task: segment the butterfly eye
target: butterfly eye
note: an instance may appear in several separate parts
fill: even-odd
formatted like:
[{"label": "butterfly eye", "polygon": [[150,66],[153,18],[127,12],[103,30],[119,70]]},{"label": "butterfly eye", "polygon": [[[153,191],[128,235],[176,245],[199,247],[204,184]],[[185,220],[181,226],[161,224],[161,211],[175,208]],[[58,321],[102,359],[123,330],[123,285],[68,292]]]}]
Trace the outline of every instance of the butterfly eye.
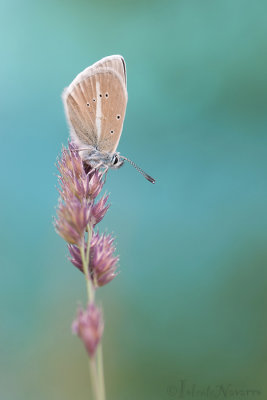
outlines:
[{"label": "butterfly eye", "polygon": [[114,155],[116,156],[114,156],[112,161],[113,165],[116,165],[118,162],[119,161],[118,156]]},{"label": "butterfly eye", "polygon": [[102,94],[99,94],[99,97],[102,97]]},{"label": "butterfly eye", "polygon": [[113,134],[114,132],[114,130],[111,130],[110,133]]},{"label": "butterfly eye", "polygon": [[118,121],[120,119],[120,115],[117,115],[116,119],[117,117]]},{"label": "butterfly eye", "polygon": [[87,107],[91,106],[89,105],[91,104],[87,103]]},{"label": "butterfly eye", "polygon": [[93,102],[97,101],[95,100],[97,99],[93,98]]},{"label": "butterfly eye", "polygon": [[108,98],[109,96],[108,92],[107,94],[106,92],[105,97]]}]

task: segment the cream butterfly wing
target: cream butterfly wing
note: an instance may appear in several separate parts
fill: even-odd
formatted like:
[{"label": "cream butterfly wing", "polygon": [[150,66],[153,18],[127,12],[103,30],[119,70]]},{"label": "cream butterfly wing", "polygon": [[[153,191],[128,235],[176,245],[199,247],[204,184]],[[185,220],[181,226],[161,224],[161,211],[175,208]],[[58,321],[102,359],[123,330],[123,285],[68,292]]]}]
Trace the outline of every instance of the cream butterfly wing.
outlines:
[{"label": "cream butterfly wing", "polygon": [[72,139],[81,147],[86,148],[91,146],[101,152],[114,153],[118,145],[122,131],[128,97],[126,85],[126,69],[125,62],[122,56],[115,55],[106,57],[82,71],[64,91],[62,96],[66,114],[70,126]]}]

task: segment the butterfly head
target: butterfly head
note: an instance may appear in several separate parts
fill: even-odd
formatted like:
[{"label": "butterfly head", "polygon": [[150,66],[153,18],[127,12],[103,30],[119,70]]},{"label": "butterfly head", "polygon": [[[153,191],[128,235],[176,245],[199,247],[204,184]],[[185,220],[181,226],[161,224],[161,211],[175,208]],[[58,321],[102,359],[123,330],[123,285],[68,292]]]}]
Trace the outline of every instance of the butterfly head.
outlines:
[{"label": "butterfly head", "polygon": [[97,149],[93,147],[89,147],[91,148],[81,148],[78,150],[83,152],[81,156],[84,162],[89,165],[93,168],[98,168],[100,167],[116,169],[121,167],[124,163],[124,158],[117,152],[111,153],[105,152],[101,152]]},{"label": "butterfly head", "polygon": [[156,180],[145,172],[137,165],[131,160],[125,157],[120,155],[121,154],[117,152],[111,153],[105,152],[101,152],[97,149],[93,147],[89,148],[81,148],[77,151],[83,151],[82,158],[84,163],[88,165],[92,168],[97,168],[102,167],[108,169],[108,168],[117,169],[121,167],[124,163],[126,161],[133,165],[137,170],[139,172],[150,182],[154,184]]},{"label": "butterfly head", "polygon": [[111,157],[110,164],[110,168],[116,169],[121,167],[124,163],[124,159],[122,159],[119,153],[114,153]]}]

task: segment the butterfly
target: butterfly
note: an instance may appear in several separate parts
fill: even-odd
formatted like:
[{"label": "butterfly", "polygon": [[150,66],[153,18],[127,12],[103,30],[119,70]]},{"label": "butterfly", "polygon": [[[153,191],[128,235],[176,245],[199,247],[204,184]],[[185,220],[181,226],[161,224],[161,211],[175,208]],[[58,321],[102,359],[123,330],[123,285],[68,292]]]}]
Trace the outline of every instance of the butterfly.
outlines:
[{"label": "butterfly", "polygon": [[81,156],[82,160],[93,168],[99,168],[104,167],[105,169],[121,167],[126,160],[130,163],[152,184],[156,181],[133,162],[116,151],[120,138],[122,132],[128,98],[127,89],[126,65],[122,56],[118,55],[112,55],[104,58],[80,72],[68,87],[64,89],[62,96],[65,112],[70,129],[71,138],[77,146]]}]

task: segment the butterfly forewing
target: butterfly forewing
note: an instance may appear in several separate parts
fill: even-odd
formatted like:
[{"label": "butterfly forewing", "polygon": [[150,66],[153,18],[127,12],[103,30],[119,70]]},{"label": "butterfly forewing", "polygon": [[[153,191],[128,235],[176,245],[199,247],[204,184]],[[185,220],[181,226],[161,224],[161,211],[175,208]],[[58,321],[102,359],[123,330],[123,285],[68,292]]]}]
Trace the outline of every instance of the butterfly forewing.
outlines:
[{"label": "butterfly forewing", "polygon": [[110,57],[106,57],[94,64],[90,67],[88,68],[97,69],[113,69],[122,79],[126,88],[126,67],[125,62],[122,56],[108,56]]},{"label": "butterfly forewing", "polygon": [[112,153],[116,150],[120,137],[123,125],[127,102],[126,73],[124,59],[120,56],[111,56],[103,59],[80,73],[63,93],[63,100],[66,112],[71,129],[72,138],[82,146],[92,146],[100,151]]},{"label": "butterfly forewing", "polygon": [[101,118],[99,124],[101,127],[98,131],[100,134],[98,147],[100,151],[113,152],[116,150],[119,141],[123,126],[127,102],[127,93],[122,79],[118,73],[113,70],[106,70],[105,74],[98,74],[99,79],[97,84],[100,92],[98,95],[101,102],[97,104],[97,107],[101,108]]}]

